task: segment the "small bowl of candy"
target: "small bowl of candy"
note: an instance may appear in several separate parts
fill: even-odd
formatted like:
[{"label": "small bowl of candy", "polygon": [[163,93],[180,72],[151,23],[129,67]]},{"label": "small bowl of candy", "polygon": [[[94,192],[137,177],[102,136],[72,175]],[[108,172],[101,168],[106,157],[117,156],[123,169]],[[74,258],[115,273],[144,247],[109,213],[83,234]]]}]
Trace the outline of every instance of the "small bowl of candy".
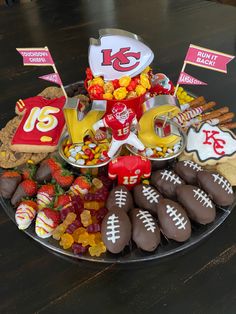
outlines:
[{"label": "small bowl of candy", "polygon": [[73,143],[71,142],[68,134],[65,134],[62,138],[59,144],[59,153],[63,160],[72,166],[76,168],[96,168],[104,166],[112,160],[106,157],[108,149],[109,149],[110,143],[109,139],[105,139],[96,143],[92,138],[88,137],[85,138],[84,142],[80,143]]},{"label": "small bowl of candy", "polygon": [[[167,120],[163,117],[158,117],[154,124],[154,129],[156,134],[161,138],[167,137],[170,135],[175,135],[179,138],[172,144],[159,144],[155,145],[155,144],[151,147],[145,147],[145,150],[141,152],[132,146],[126,145],[127,148],[131,153],[145,157],[153,161],[166,161],[171,160],[175,158],[181,154],[185,148],[186,144],[186,136],[184,132],[176,123],[171,120]],[[160,142],[165,142],[164,140]]]}]

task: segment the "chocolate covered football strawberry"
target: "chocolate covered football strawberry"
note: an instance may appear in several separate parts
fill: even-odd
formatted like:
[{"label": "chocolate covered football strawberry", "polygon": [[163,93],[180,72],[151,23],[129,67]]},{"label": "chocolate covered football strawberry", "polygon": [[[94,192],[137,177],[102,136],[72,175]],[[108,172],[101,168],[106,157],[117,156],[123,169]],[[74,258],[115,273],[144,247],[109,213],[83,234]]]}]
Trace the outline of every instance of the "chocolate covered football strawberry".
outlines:
[{"label": "chocolate covered football strawberry", "polygon": [[37,202],[39,210],[44,209],[42,208],[48,207],[53,200],[53,199],[55,195],[55,186],[51,184],[44,184],[46,185],[42,185],[38,190],[37,195]]},{"label": "chocolate covered football strawberry", "polygon": [[16,171],[5,171],[1,174],[0,179],[0,195],[5,198],[8,199],[10,199],[15,191],[18,185],[21,181],[21,175]]},{"label": "chocolate covered football strawberry", "polygon": [[50,208],[45,208],[38,212],[36,219],[35,228],[35,230],[36,234],[41,238],[47,238],[51,236],[53,231],[58,225],[60,222],[60,216],[59,212],[54,210]]},{"label": "chocolate covered football strawberry", "polygon": [[87,194],[92,185],[89,179],[85,176],[80,176],[76,178],[73,183],[69,190],[69,191],[71,195],[75,195],[82,194],[82,195]]},{"label": "chocolate covered football strawberry", "polygon": [[36,202],[35,202],[31,200],[23,200],[18,206],[15,215],[15,219],[19,229],[22,230],[27,229],[30,225],[35,217],[38,210],[38,206],[37,206]]},{"label": "chocolate covered football strawberry", "polygon": [[13,206],[17,206],[21,201],[24,198],[28,197],[32,197],[36,195],[37,191],[37,186],[36,182],[30,179],[28,179],[23,181],[18,185],[18,186],[13,195],[11,199],[11,203]]}]

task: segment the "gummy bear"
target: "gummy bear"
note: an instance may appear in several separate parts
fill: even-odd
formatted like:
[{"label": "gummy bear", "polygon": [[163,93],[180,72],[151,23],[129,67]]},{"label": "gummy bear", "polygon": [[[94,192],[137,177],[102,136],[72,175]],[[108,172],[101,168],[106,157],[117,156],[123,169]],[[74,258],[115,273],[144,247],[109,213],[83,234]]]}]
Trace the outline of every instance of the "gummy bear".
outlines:
[{"label": "gummy bear", "polygon": [[84,246],[91,245],[89,246],[94,246],[95,244],[95,236],[94,234],[90,234],[86,232],[84,232],[84,233],[80,235],[78,239],[78,243],[80,243]]},{"label": "gummy bear", "polygon": [[77,243],[73,243],[72,248],[74,254],[82,254],[86,252],[88,250],[89,246],[87,246],[85,247],[80,244]]},{"label": "gummy bear", "polygon": [[87,232],[90,233],[95,233],[100,232],[101,228],[100,224],[96,223],[93,223],[87,226]]},{"label": "gummy bear", "polygon": [[106,248],[103,242],[102,241],[97,244],[93,246],[89,247],[89,249],[88,249],[91,256],[95,256],[99,257],[101,254],[106,252]]},{"label": "gummy bear", "polygon": [[86,230],[86,229],[82,227],[80,227],[76,229],[72,234],[72,236],[75,242],[78,242],[79,236],[87,231]]},{"label": "gummy bear", "polygon": [[82,224],[80,220],[76,219],[74,222],[67,227],[66,232],[71,234],[77,229],[80,227],[82,227]]},{"label": "gummy bear", "polygon": [[95,189],[101,189],[103,187],[103,183],[100,179],[96,178],[95,177],[92,181],[93,185],[97,188]]},{"label": "gummy bear", "polygon": [[91,223],[92,225],[92,222],[91,215],[89,210],[84,210],[80,215],[81,221],[84,227],[86,227],[90,225]]},{"label": "gummy bear", "polygon": [[102,239],[101,232],[98,232],[94,233],[95,238],[94,239],[96,244],[99,244],[97,243],[102,242]]},{"label": "gummy bear", "polygon": [[64,248],[62,249],[67,249],[71,247],[74,242],[74,240],[72,236],[73,235],[71,235],[67,233],[63,234],[61,237],[61,241],[58,243]]},{"label": "gummy bear", "polygon": [[62,223],[63,224],[58,225],[53,231],[52,233],[52,237],[56,240],[60,240],[61,236],[65,233],[67,226]]},{"label": "gummy bear", "polygon": [[98,210],[104,206],[104,202],[100,201],[86,201],[88,202],[84,202],[84,208],[87,209],[91,209]]},{"label": "gummy bear", "polygon": [[63,223],[68,226],[68,225],[72,224],[75,220],[77,216],[75,213],[71,212],[69,212],[66,217],[66,218]]}]

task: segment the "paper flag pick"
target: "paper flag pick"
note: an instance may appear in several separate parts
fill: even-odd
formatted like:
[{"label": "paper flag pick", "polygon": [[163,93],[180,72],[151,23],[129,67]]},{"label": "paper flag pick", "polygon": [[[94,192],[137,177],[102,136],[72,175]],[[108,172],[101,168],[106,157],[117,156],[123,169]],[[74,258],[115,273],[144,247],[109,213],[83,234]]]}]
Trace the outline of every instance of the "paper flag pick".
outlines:
[{"label": "paper flag pick", "polygon": [[132,33],[126,31],[115,29],[103,29],[99,31],[99,39],[90,38],[89,59],[89,64],[94,76],[104,76],[105,80],[119,79],[123,76],[129,76],[134,77],[140,73],[152,62],[154,55],[150,48],[143,43],[140,37]]},{"label": "paper flag pick", "polygon": [[38,77],[41,79],[49,81],[57,84],[61,86],[62,84],[62,82],[58,73],[53,73],[45,75]]},{"label": "paper flag pick", "polygon": [[24,65],[30,65],[39,66],[52,65],[55,63],[54,62],[48,49],[49,48],[16,48],[16,49],[22,56]]},{"label": "paper flag pick", "polygon": [[206,85],[208,84],[195,78],[184,72],[181,72],[178,80],[177,84],[194,85]]},{"label": "paper flag pick", "polygon": [[210,69],[216,71],[227,73],[227,69],[226,65],[232,60],[235,58],[234,56],[201,47],[190,44],[186,57],[184,62],[187,63],[192,64],[196,66]]}]

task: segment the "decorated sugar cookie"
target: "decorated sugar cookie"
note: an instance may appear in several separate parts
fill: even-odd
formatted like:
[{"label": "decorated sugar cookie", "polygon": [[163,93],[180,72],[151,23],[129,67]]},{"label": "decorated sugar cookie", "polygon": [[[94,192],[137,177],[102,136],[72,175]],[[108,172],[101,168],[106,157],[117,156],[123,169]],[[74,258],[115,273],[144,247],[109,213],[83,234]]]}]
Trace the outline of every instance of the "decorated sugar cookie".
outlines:
[{"label": "decorated sugar cookie", "polygon": [[197,129],[190,127],[187,133],[187,144],[185,150],[185,154],[192,157],[194,161],[201,165],[214,165],[225,161],[230,158],[235,158],[236,154],[236,138],[235,134],[228,130],[219,128],[218,126],[213,126],[208,123],[204,123]]},{"label": "decorated sugar cookie", "polygon": [[18,101],[16,105],[17,111],[21,111],[23,117],[12,139],[11,147],[14,151],[25,152],[52,152],[57,148],[58,142],[65,125],[63,110],[63,108],[65,101],[65,97],[62,97],[50,100],[45,99],[40,96],[36,96],[24,100]]}]

